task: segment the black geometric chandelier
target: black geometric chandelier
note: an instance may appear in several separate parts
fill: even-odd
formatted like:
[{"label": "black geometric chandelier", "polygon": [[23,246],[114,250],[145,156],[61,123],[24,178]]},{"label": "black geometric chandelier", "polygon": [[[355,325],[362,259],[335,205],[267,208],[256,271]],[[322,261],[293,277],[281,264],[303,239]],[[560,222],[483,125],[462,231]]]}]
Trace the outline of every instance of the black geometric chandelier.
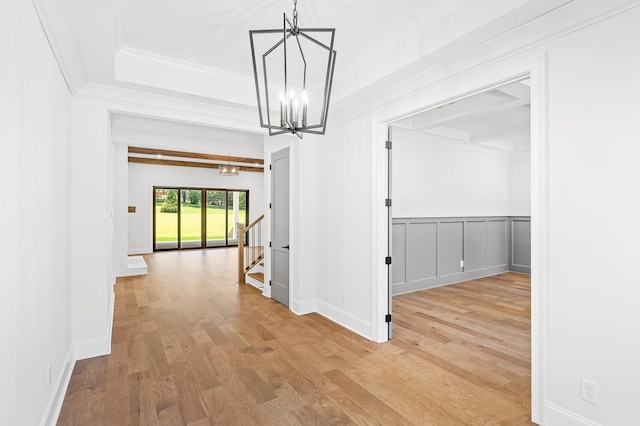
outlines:
[{"label": "black geometric chandelier", "polygon": [[[261,128],[268,128],[270,136],[292,132],[302,139],[302,133],[325,135],[336,55],[334,48],[335,29],[327,28],[298,28],[297,0],[294,0],[293,23],[283,14],[283,29],[255,30],[249,31],[255,84]],[[256,50],[264,52],[257,59]]]}]

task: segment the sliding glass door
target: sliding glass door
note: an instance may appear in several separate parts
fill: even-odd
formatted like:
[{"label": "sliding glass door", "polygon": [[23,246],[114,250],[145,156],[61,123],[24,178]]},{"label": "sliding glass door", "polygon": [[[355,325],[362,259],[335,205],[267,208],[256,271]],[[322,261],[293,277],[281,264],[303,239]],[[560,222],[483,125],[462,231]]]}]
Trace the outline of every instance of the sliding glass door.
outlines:
[{"label": "sliding glass door", "polygon": [[179,214],[180,220],[180,248],[200,248],[202,245],[202,216],[201,199],[202,189],[180,189],[180,210]]},{"label": "sliding glass door", "polygon": [[238,234],[237,232],[239,223],[246,225],[248,224],[246,212],[246,194],[242,191],[229,191],[227,197],[227,203],[228,207],[227,212],[227,240],[229,245],[238,245]]},{"label": "sliding glass door", "polygon": [[178,188],[154,187],[154,251],[161,250],[217,247],[234,246],[238,244],[237,228],[239,223],[248,225],[248,191],[240,190],[197,188]]},{"label": "sliding glass door", "polygon": [[178,220],[179,216],[178,211],[179,207],[178,198],[178,189],[154,188],[154,250],[171,249],[175,249],[179,248],[178,241],[178,230],[179,224]]},{"label": "sliding glass door", "polygon": [[227,245],[226,231],[227,191],[225,190],[207,190],[206,195],[207,202],[206,213],[206,234],[207,238],[206,245],[208,247],[218,247]]}]

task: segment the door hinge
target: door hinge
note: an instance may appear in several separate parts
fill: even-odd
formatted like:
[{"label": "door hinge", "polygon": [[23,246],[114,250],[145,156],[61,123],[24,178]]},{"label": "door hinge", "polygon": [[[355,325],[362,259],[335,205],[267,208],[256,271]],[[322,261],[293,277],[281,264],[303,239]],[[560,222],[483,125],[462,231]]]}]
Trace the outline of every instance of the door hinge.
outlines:
[{"label": "door hinge", "polygon": [[269,168],[269,170],[272,170],[272,166],[270,163]]},{"label": "door hinge", "polygon": [[385,206],[387,207],[391,207],[392,205],[392,201],[389,197],[388,199],[385,199]]},{"label": "door hinge", "polygon": [[392,262],[392,258],[389,256],[388,255],[385,259],[385,264],[390,265]]},{"label": "door hinge", "polygon": [[269,247],[271,248],[272,247],[272,243],[270,241],[269,243]]},{"label": "door hinge", "polygon": [[269,281],[269,286],[273,285],[272,284],[272,282],[270,279]]},{"label": "door hinge", "polygon": [[269,203],[269,207],[271,210],[272,206],[272,203]]},{"label": "door hinge", "polygon": [[387,314],[385,317],[385,322],[388,323],[392,322],[392,316],[391,314]]},{"label": "door hinge", "polygon": [[392,149],[392,141],[385,141],[385,148],[388,149]]}]

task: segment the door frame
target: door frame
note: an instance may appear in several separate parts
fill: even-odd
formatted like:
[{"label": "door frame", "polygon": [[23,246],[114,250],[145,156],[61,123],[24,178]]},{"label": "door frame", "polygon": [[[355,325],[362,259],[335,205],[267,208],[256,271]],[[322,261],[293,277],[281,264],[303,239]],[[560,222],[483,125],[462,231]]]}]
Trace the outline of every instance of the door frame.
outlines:
[{"label": "door frame", "polygon": [[286,250],[287,256],[287,305],[277,300],[289,309],[291,309],[292,292],[291,283],[291,251],[289,247],[291,244],[291,197],[291,147],[285,147],[278,150],[271,152],[269,156],[269,183],[270,191],[268,200],[269,204],[269,228],[270,232],[269,241],[269,252],[270,256],[268,264],[269,276],[268,286],[270,291],[270,297],[277,301],[273,296],[273,281],[274,262],[273,255],[276,248],[271,246],[274,241],[273,237],[274,221],[275,217],[273,211],[272,205],[274,201],[274,188],[275,182],[273,178],[273,172],[274,156],[278,155],[286,151],[287,167],[287,179],[286,183],[288,195],[287,203],[288,207],[287,212],[289,220],[287,221],[288,225],[288,246]]},{"label": "door frame", "polygon": [[[265,182],[264,209],[265,214],[264,225],[264,240],[267,245],[271,240],[271,210],[269,207],[271,200],[271,191],[272,177],[270,167],[272,154],[285,149],[289,148],[289,212],[290,218],[289,231],[290,245],[298,246],[295,233],[296,225],[298,220],[294,214],[294,209],[297,202],[296,196],[296,192],[298,185],[292,177],[296,172],[296,168],[298,163],[298,138],[287,135],[283,135],[278,137],[271,137],[265,136],[265,140],[264,159],[266,160],[264,178]],[[298,313],[295,291],[298,284],[297,250],[290,250],[289,255],[289,310]],[[265,265],[264,273],[265,277],[265,284],[262,295],[271,299],[271,288],[268,284],[271,279],[271,263],[272,263],[270,250],[265,247],[265,257],[264,261]]]},{"label": "door frame", "polygon": [[388,176],[385,144],[389,125],[405,117],[483,92],[526,77],[530,78],[531,99],[531,270],[531,414],[533,423],[543,424],[545,419],[543,405],[548,393],[547,362],[548,338],[548,308],[546,302],[549,289],[549,262],[548,186],[547,89],[547,59],[545,54],[536,54],[531,57],[512,64],[482,68],[449,79],[438,85],[438,90],[420,90],[403,99],[401,106],[397,100],[384,105],[372,118],[372,133],[374,146],[372,158],[372,187],[374,191],[372,202],[374,220],[372,231],[377,244],[372,251],[375,279],[375,286],[372,310],[372,322],[375,339],[379,342],[386,341],[388,328],[385,317],[389,299],[387,266],[384,261],[389,243],[387,212],[383,201],[386,197]]}]

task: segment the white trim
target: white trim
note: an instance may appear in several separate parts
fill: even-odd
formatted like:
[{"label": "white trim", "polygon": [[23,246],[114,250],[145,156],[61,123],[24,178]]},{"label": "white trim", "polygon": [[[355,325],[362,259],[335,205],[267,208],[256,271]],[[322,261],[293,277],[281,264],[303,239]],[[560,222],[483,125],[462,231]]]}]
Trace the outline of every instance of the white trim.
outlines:
[{"label": "white trim", "polygon": [[545,425],[554,426],[603,426],[599,423],[597,423],[590,420],[555,404],[547,402],[546,407],[546,420]]},{"label": "white trim", "polygon": [[[379,284],[374,286],[372,298],[371,339],[379,343],[386,342],[388,338],[388,326],[385,320],[388,308],[388,289],[387,284],[388,270],[384,260],[388,253],[387,239],[388,234],[387,221],[387,212],[383,200],[387,198],[387,156],[385,145],[388,135],[388,126],[374,120],[372,124],[372,137],[374,145],[372,156],[372,187],[374,193],[372,199],[372,216],[373,226],[370,243],[373,259],[372,282]],[[381,244],[380,236],[383,236],[383,243]]]},{"label": "white trim", "polygon": [[[290,219],[292,213],[293,203],[291,202],[292,192],[291,174],[292,168],[292,137],[288,136],[282,136],[269,139],[265,139],[264,148],[264,159],[265,163],[264,180],[264,212],[265,216],[264,221],[264,228],[265,256],[264,260],[265,266],[264,270],[265,282],[263,293],[265,297],[271,298],[271,286],[268,284],[271,279],[271,251],[268,245],[271,240],[271,209],[268,207],[271,202],[271,171],[268,166],[271,165],[272,155],[279,151],[289,148],[289,161],[290,201],[289,199]],[[289,287],[289,300],[292,300],[291,294],[293,286],[298,284],[291,279],[292,267],[292,261],[290,255],[289,272],[290,276]],[[289,234],[291,239],[293,228],[293,224],[290,220],[289,227]]]},{"label": "white trim", "polygon": [[[372,156],[374,164],[373,173],[375,193],[374,202],[374,222],[372,226],[374,265],[381,265],[387,249],[386,216],[382,212],[385,186],[386,166],[381,167],[384,154],[383,146],[386,136],[382,130],[387,124],[420,111],[432,108],[454,99],[461,99],[517,80],[527,76],[531,77],[532,139],[532,193],[532,278],[531,282],[532,294],[531,300],[532,414],[533,421],[545,425],[542,407],[546,401],[547,379],[547,309],[546,296],[548,292],[548,212],[547,157],[546,116],[546,54],[535,54],[513,63],[508,58],[489,67],[484,66],[472,68],[439,84],[438,91],[428,96],[424,94],[426,87],[417,91],[413,97],[405,97],[401,100],[391,99],[381,106],[379,113],[374,115],[374,147]],[[386,274],[381,274],[377,267],[378,274],[374,278],[377,290],[374,294],[374,299],[384,297],[385,303],[375,300],[372,321],[379,338],[385,325],[384,320],[388,298]],[[400,103],[409,106],[402,114],[398,113]]]},{"label": "white trim", "polygon": [[237,105],[219,104],[212,100],[204,102],[202,98],[192,97],[183,97],[177,98],[162,94],[92,83],[87,83],[74,98],[97,102],[107,105],[110,113],[170,120],[218,127],[224,129],[230,129],[265,135],[265,130],[256,126],[257,114],[257,107],[252,107]]},{"label": "white trim", "polygon": [[114,57],[114,73],[116,81],[125,82],[162,89],[215,100],[250,105],[255,101],[255,88],[253,78],[243,75],[145,51],[128,47],[124,47],[117,52]]},{"label": "white trim", "polygon": [[361,336],[368,336],[372,328],[372,323],[363,320],[348,312],[338,308],[323,301],[317,299],[317,313],[341,326],[346,328]]},{"label": "white trim", "polygon": [[149,254],[153,253],[153,251],[151,247],[147,247],[145,248],[141,248],[129,249],[128,251],[128,255],[138,255]]},{"label": "white trim", "polygon": [[304,300],[292,299],[290,302],[290,310],[297,315],[305,315],[311,313],[317,312],[317,299],[310,299]]},{"label": "white trim", "polygon": [[45,35],[69,90],[73,95],[77,94],[78,90],[88,83],[88,78],[77,35],[68,11],[67,0],[31,0]]},{"label": "white trim", "polygon": [[147,268],[136,268],[134,269],[128,269],[124,271],[119,272],[116,276],[117,278],[126,277],[139,276],[148,274],[147,273]]},{"label": "white trim", "polygon": [[112,290],[111,295],[110,306],[107,324],[107,335],[103,337],[99,337],[77,341],[73,342],[74,356],[75,360],[79,360],[101,356],[111,354],[111,346],[115,301],[115,294]]},{"label": "white trim", "polygon": [[76,360],[86,359],[110,354],[110,340],[109,336],[83,340],[74,342],[74,353]]},{"label": "white trim", "polygon": [[547,107],[548,103],[547,56],[545,51],[530,68],[531,112],[531,276],[531,387],[532,397],[531,401],[532,421],[541,424],[546,424],[545,411],[543,407],[547,400],[548,388],[548,306],[549,262],[548,175],[548,136]]},{"label": "white trim", "polygon": [[52,426],[56,425],[63,403],[64,399],[71,377],[75,364],[72,347],[70,346],[64,361],[62,370],[60,372],[57,378],[48,403],[40,423],[41,426]]},{"label": "white trim", "polygon": [[231,72],[221,69],[203,65],[147,51],[140,49],[124,46],[116,54],[117,57],[129,57],[139,61],[145,61],[160,66],[168,67],[193,72],[207,74],[214,78],[220,78],[237,80],[238,82],[250,85],[252,89],[254,86],[254,81],[252,77],[247,75]]}]

